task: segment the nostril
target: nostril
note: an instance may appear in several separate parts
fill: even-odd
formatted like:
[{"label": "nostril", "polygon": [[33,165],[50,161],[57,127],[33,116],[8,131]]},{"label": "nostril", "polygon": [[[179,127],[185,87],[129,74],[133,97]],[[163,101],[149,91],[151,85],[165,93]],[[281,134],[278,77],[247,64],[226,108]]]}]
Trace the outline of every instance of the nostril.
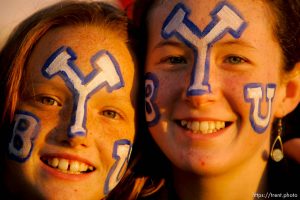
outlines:
[{"label": "nostril", "polygon": [[85,136],[79,136],[71,138],[68,140],[70,146],[73,147],[79,146],[83,147],[87,147],[88,146],[87,143],[87,137]]},{"label": "nostril", "polygon": [[81,144],[81,146],[86,147],[87,147],[87,144]]},{"label": "nostril", "polygon": [[216,101],[216,96],[215,98],[214,94],[210,93],[204,93],[206,94],[194,95],[186,96],[186,101],[194,107],[198,108],[199,107],[206,104],[211,103]]}]

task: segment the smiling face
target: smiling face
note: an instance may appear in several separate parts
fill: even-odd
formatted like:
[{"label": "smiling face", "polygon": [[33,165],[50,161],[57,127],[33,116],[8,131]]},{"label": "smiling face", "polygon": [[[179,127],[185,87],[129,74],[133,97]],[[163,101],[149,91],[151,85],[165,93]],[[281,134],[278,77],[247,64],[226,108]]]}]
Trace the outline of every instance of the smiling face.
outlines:
[{"label": "smiling face", "polygon": [[218,174],[233,169],[242,163],[264,167],[266,163],[266,156],[269,151],[270,143],[271,126],[275,114],[279,108],[279,103],[282,99],[284,91],[281,81],[282,55],[280,47],[273,34],[271,25],[273,18],[269,15],[267,6],[261,1],[233,1],[223,2],[219,1],[185,0],[178,4],[178,1],[167,1],[161,5],[156,5],[150,13],[149,22],[149,33],[146,63],[146,116],[151,134],[162,150],[177,168],[197,174]]},{"label": "smiling face", "polygon": [[50,199],[100,199],[116,185],[122,174],[128,161],[135,131],[134,120],[134,104],[135,92],[133,87],[134,79],[134,65],[124,40],[116,35],[112,31],[92,26],[70,26],[63,28],[58,28],[50,31],[40,40],[32,53],[27,66],[27,75],[24,83],[25,91],[18,105],[18,111],[15,117],[15,124],[9,146],[10,159],[8,165],[7,181],[12,189],[23,194],[28,193],[31,197],[40,193],[43,198]]}]

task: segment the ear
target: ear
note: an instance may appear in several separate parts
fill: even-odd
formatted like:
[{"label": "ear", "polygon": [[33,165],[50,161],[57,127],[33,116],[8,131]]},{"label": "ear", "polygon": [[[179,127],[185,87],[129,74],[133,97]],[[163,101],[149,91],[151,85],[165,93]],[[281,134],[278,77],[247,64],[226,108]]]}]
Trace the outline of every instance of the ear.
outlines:
[{"label": "ear", "polygon": [[300,62],[298,62],[295,66],[292,72],[291,72],[286,76],[286,80],[284,82],[284,86],[283,86],[285,91],[283,95],[283,97],[280,103],[279,107],[280,108],[275,111],[275,117],[280,118],[284,117],[286,115],[294,110],[299,103],[300,101]]}]

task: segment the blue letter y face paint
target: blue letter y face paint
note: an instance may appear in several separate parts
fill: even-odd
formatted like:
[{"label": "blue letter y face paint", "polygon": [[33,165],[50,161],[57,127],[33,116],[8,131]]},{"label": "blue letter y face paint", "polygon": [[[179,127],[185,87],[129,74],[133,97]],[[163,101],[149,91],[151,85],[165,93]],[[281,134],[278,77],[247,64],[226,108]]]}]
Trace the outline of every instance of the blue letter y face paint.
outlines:
[{"label": "blue letter y face paint", "polygon": [[211,12],[212,20],[202,31],[188,18],[190,11],[184,4],[178,3],[171,12],[165,21],[163,25],[161,34],[163,38],[168,39],[175,36],[189,47],[193,49],[194,52],[195,62],[192,73],[190,85],[187,92],[187,95],[200,95],[206,93],[211,92],[209,81],[209,75],[210,65],[209,61],[210,53],[210,47],[216,42],[226,35],[227,33],[231,35],[235,38],[239,38],[246,26],[246,22],[232,6],[226,2],[222,2]]},{"label": "blue letter y face paint", "polygon": [[50,79],[56,75],[60,75],[74,95],[74,103],[72,123],[69,134],[70,137],[74,137],[75,135],[84,136],[86,133],[86,107],[87,102],[90,97],[95,91],[100,89],[106,85],[108,91],[112,91],[124,86],[123,78],[120,72],[118,64],[113,56],[109,52],[105,51],[101,51],[92,57],[91,62],[92,66],[94,66],[94,70],[89,74],[85,78],[78,67],[73,63],[76,58],[76,54],[69,48],[65,47],[61,47],[48,59],[42,71],[45,76]]}]

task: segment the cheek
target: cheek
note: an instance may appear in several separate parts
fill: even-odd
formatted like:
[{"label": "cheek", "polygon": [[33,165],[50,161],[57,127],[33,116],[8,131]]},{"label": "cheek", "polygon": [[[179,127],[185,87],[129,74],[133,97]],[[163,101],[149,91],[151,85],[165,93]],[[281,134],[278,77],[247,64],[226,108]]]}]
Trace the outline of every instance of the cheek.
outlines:
[{"label": "cheek", "polygon": [[115,140],[123,139],[124,138],[133,141],[133,139],[135,135],[135,126],[134,119],[133,117],[130,121],[128,120],[126,121],[122,120],[118,120],[102,117],[104,116],[99,116],[95,117],[92,117],[87,120],[88,121],[87,125],[88,133],[91,137],[93,139],[99,143],[106,143],[110,145],[112,145]]},{"label": "cheek", "polygon": [[103,187],[104,194],[108,194],[117,184],[121,179],[125,172],[128,165],[129,160],[131,152],[133,140],[135,133],[133,123],[117,123],[110,119],[101,118],[100,121],[98,116],[97,118],[90,118],[94,120],[89,120],[88,127],[89,132],[88,135],[91,141],[97,143],[97,150],[101,165],[101,179],[104,184],[104,189]]},{"label": "cheek", "polygon": [[14,122],[15,121],[14,125],[12,129],[12,133],[11,137],[9,141],[8,148],[9,157],[14,160],[18,162],[24,162],[30,157],[35,144],[36,136],[37,138],[40,128],[40,121],[34,114],[24,111],[18,111],[15,116]]},{"label": "cheek", "polygon": [[156,102],[160,109],[167,109],[174,104],[183,97],[187,95],[189,83],[190,83],[190,71],[186,70],[187,71],[164,73],[158,74],[159,85]]},{"label": "cheek", "polygon": [[111,166],[106,179],[105,182],[104,189],[104,193],[107,194],[114,188],[121,179],[124,174],[127,167],[131,152],[132,145],[130,141],[126,139],[122,139],[120,140],[116,140],[114,143],[112,153],[113,163]]},{"label": "cheek", "polygon": [[147,124],[149,127],[153,126],[157,124],[160,118],[160,115],[159,108],[156,101],[157,101],[157,97],[159,89],[159,80],[157,76],[153,73],[149,72],[145,74],[145,111]]},{"label": "cheek", "polygon": [[[230,105],[233,110],[237,112],[241,112],[243,110],[249,110],[247,105],[245,101],[243,91],[244,93],[244,87],[246,84],[244,80],[238,79],[234,77],[230,76],[227,76],[226,74],[224,75],[219,75],[219,77],[223,77],[222,78],[220,86],[222,94],[226,99],[226,100]],[[212,89],[213,93],[215,91],[213,87]]]},{"label": "cheek", "polygon": [[228,84],[228,87],[226,89],[224,88],[226,98],[227,98],[235,112],[239,114],[244,122],[250,123],[252,128],[257,134],[261,134],[265,132],[269,126],[273,118],[273,106],[274,108],[273,102],[275,97],[277,85],[273,83],[265,83],[255,82],[243,83],[234,81],[235,84]]},{"label": "cheek", "polygon": [[146,119],[149,127],[156,125],[160,119],[161,115],[161,112],[165,112],[166,110],[170,110],[171,107],[177,99],[180,99],[180,95],[182,91],[180,84],[183,83],[175,77],[174,74],[170,73],[169,76],[165,76],[168,74],[147,72],[145,75],[145,107]]}]

